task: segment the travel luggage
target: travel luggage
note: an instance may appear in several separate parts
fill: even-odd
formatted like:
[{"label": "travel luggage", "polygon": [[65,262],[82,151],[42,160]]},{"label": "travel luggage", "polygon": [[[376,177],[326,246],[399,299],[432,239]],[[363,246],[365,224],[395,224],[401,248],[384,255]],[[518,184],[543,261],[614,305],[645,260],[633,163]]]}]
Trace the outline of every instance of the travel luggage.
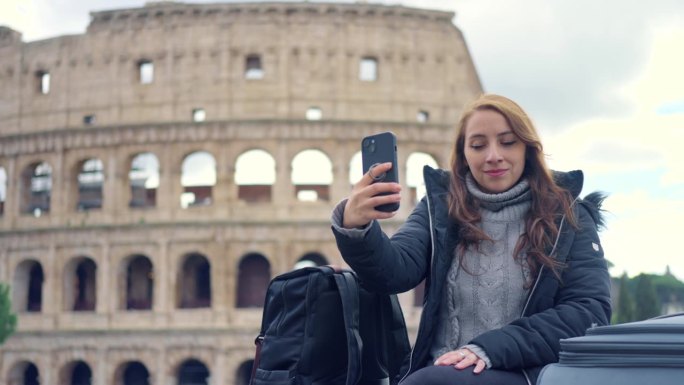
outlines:
[{"label": "travel luggage", "polygon": [[561,340],[560,362],[545,367],[540,374],[536,385],[619,385],[684,385],[684,313],[637,322],[591,328],[585,336]]},{"label": "travel luggage", "polygon": [[405,323],[396,295],[383,295],[370,292],[364,289],[352,271],[338,271],[329,266],[303,268],[280,275],[270,282],[266,296],[260,333],[255,342],[257,346],[250,385],[385,385],[394,384],[402,363],[410,350]]}]

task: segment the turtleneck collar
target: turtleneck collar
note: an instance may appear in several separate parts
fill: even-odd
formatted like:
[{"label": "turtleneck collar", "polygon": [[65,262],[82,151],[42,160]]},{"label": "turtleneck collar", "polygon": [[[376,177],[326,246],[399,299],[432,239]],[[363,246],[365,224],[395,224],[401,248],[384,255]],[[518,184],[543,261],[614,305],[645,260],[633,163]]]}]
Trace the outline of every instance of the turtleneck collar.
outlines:
[{"label": "turtleneck collar", "polygon": [[[494,212],[496,212],[506,207],[517,206],[521,203],[526,202],[530,202],[532,198],[528,181],[522,177],[517,184],[512,187],[508,190],[501,193],[496,193],[492,194],[483,192],[474,179],[471,173],[467,173],[466,178],[466,186],[468,190],[480,203],[481,208]],[[522,205],[525,211],[529,208],[529,204]]]}]

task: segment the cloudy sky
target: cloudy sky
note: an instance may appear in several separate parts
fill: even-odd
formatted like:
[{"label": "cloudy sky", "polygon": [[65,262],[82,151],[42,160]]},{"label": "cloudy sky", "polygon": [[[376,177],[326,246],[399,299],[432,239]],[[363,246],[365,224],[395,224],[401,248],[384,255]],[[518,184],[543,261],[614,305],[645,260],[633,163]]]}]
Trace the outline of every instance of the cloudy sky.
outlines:
[{"label": "cloudy sky", "polygon": [[[684,246],[679,242],[683,237],[679,222],[684,219],[684,3],[680,0],[578,0],[566,1],[528,0],[418,0],[414,1],[377,1],[382,3],[456,11],[454,22],[464,33],[485,91],[503,94],[519,102],[533,117],[543,137],[551,166],[559,170],[584,169],[586,178],[585,191],[601,190],[611,194],[604,207],[608,210],[608,228],[601,234],[607,258],[614,264],[613,276],[626,271],[631,277],[641,272],[663,273],[668,264],[676,276],[684,280]],[[22,32],[25,42],[66,34],[84,33],[91,11],[143,6],[144,0],[1,0],[0,5],[0,25],[7,25]]]}]

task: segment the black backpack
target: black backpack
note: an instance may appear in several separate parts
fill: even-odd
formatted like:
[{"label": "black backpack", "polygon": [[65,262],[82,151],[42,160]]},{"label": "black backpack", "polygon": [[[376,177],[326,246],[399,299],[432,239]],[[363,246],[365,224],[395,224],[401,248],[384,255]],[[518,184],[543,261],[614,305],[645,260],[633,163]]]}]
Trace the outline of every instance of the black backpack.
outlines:
[{"label": "black backpack", "polygon": [[329,266],[303,268],[280,275],[270,282],[266,296],[260,333],[256,340],[257,350],[253,366],[250,385],[383,385],[396,384],[400,366],[410,351],[405,322],[396,295],[383,295],[370,292],[360,286],[356,276],[351,270],[337,271]]}]

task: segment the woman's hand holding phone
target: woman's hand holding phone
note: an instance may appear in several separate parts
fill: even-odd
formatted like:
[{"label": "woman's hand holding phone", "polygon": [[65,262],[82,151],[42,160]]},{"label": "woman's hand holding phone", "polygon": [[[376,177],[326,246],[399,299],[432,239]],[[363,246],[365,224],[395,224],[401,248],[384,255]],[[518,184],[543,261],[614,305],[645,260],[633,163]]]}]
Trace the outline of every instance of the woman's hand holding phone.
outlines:
[{"label": "woman's hand holding phone", "polygon": [[[376,210],[376,207],[386,204],[399,203],[401,199],[401,185],[397,183],[377,182],[374,183],[373,176],[381,175],[388,172],[392,167],[392,162],[386,162],[377,165],[364,174],[360,181],[355,184],[345,206],[343,218],[343,227],[348,228],[354,228],[366,226],[370,222],[375,219],[385,219],[392,218],[397,212],[387,212]],[[388,195],[379,195],[385,193]]]}]

